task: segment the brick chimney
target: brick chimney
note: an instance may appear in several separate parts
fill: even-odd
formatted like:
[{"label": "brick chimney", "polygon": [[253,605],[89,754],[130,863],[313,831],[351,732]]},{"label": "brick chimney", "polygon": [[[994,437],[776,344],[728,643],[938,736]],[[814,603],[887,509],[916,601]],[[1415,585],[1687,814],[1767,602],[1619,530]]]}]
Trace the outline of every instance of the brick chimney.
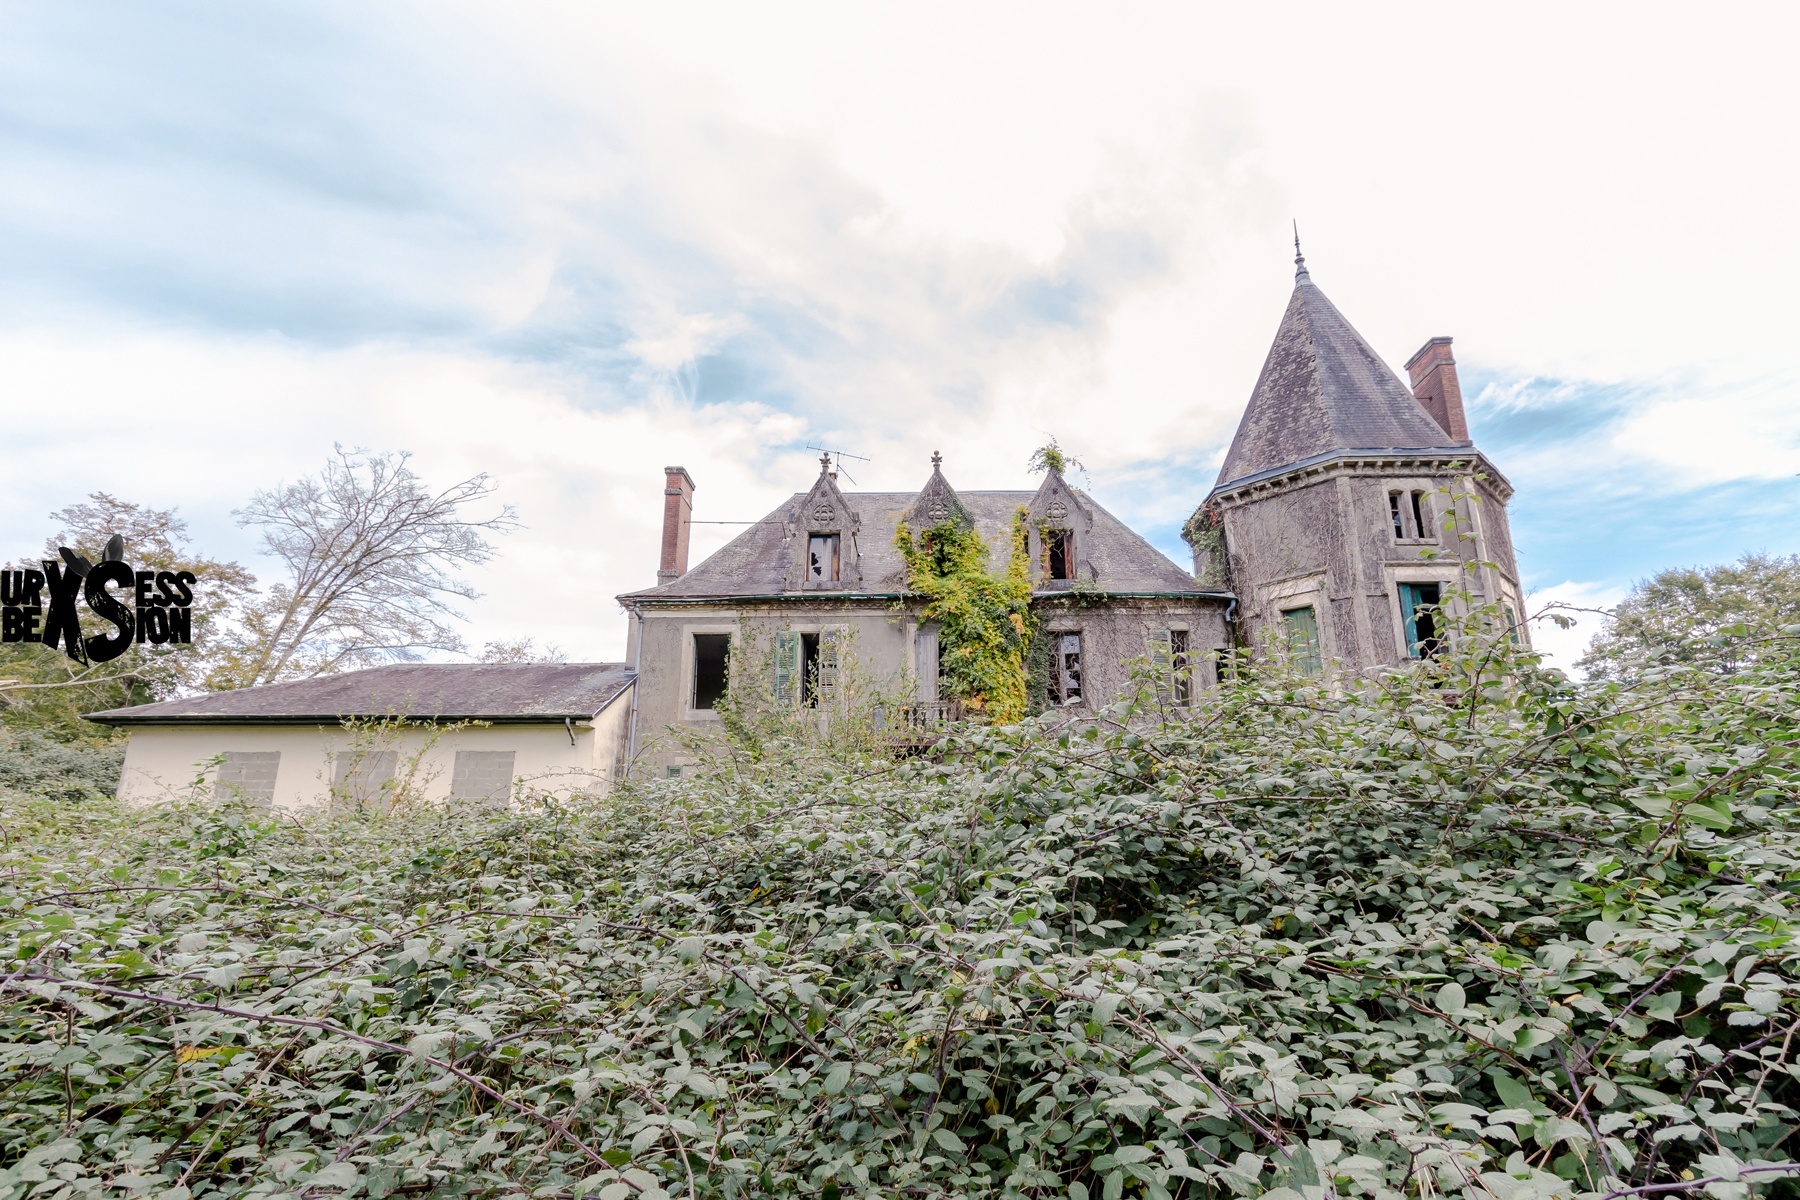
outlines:
[{"label": "brick chimney", "polygon": [[670,466],[665,468],[664,510],[660,565],[657,575],[658,585],[674,581],[687,571],[693,494],[696,485],[683,466]]},{"label": "brick chimney", "polygon": [[1451,350],[1452,338],[1441,336],[1432,338],[1406,363],[1415,397],[1437,424],[1458,444],[1470,444],[1459,381]]}]

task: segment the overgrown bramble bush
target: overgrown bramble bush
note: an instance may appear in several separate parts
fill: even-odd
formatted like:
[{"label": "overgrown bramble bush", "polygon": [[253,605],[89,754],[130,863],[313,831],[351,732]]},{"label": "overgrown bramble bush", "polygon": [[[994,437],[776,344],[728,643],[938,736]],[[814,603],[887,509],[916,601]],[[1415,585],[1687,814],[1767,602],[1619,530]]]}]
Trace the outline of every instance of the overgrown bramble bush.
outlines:
[{"label": "overgrown bramble bush", "polygon": [[1120,708],[1088,728],[980,728],[945,743],[940,762],[832,759],[797,741],[571,808],[300,821],[199,804],[145,812],[8,801],[0,1189],[10,1196],[653,1196],[1134,1195],[1613,1195],[1700,1191],[1728,1200],[1785,1178],[1796,1121],[1794,883],[1800,872],[1795,742],[1800,673],[1791,654],[1766,653],[1737,675],[1678,667],[1586,691],[1465,630],[1453,658],[1337,695],[1298,677],[1249,672],[1192,711]]}]

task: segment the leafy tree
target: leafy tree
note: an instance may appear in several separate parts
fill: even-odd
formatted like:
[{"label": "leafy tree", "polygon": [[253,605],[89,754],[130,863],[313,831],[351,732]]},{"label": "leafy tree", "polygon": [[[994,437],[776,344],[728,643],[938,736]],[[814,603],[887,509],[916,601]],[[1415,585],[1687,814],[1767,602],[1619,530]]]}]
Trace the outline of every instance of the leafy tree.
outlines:
[{"label": "leafy tree", "polygon": [[1741,667],[1766,639],[1800,623],[1800,555],[1772,556],[1752,553],[1734,563],[1705,568],[1671,568],[1639,583],[1614,611],[1578,665],[1597,678],[1626,678],[1643,669],[1666,663],[1704,663],[1716,669],[1731,670]]},{"label": "leafy tree", "polygon": [[427,650],[462,652],[464,642],[448,621],[461,618],[453,603],[478,595],[453,569],[488,562],[494,553],[487,534],[508,532],[518,524],[510,505],[486,517],[465,517],[465,507],[490,497],[496,488],[482,473],[434,493],[409,467],[409,454],[347,452],[340,446],[319,475],[259,493],[237,514],[241,525],[262,529],[265,550],[285,565],[289,577],[273,585],[246,613],[238,637],[208,683],[212,686],[246,687],[354,668],[393,658],[410,660]]},{"label": "leafy tree", "polygon": [[1733,674],[1679,663],[1623,683],[1575,685],[1512,644],[1490,610],[1454,628],[1438,660],[1332,687],[1248,659],[1190,712],[1117,706],[1085,726],[977,726],[952,733],[929,759],[844,758],[795,736],[760,757],[716,755],[683,779],[633,782],[605,797],[507,812],[419,809],[295,820],[210,802],[134,810],[0,796],[0,1096],[0,1196],[185,1196],[744,1197],[794,1196],[1343,1197],[1743,1197],[1794,1176],[1800,1088],[1800,638],[1782,635]]}]

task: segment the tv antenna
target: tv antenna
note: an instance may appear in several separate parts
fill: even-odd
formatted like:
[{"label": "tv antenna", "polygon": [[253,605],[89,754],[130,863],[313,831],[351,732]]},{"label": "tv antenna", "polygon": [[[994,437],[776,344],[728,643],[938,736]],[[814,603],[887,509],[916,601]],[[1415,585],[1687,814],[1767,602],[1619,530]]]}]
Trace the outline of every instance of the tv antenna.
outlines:
[{"label": "tv antenna", "polygon": [[839,450],[808,444],[805,448],[818,451],[830,457],[837,471],[842,473],[853,485],[857,484],[856,480],[842,465],[842,460],[848,458],[863,462],[873,461],[868,457],[854,454]]}]

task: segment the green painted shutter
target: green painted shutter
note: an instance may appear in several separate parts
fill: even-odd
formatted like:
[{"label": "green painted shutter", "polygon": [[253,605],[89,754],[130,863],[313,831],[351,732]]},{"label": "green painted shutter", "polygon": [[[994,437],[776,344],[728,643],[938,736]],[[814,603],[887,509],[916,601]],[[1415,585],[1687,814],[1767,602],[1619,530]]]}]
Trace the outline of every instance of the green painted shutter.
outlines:
[{"label": "green painted shutter", "polygon": [[800,634],[789,631],[780,631],[775,634],[773,664],[773,688],[776,701],[779,705],[791,706],[797,703],[798,691],[796,684],[798,678],[800,653]]},{"label": "green painted shutter", "polygon": [[825,707],[834,703],[837,698],[840,676],[840,648],[842,631],[835,629],[823,629],[819,635],[819,651],[817,693],[820,707]]},{"label": "green painted shutter", "polygon": [[1282,615],[1287,637],[1287,644],[1295,669],[1306,676],[1319,676],[1322,672],[1322,656],[1316,611],[1310,606],[1283,611]]}]

